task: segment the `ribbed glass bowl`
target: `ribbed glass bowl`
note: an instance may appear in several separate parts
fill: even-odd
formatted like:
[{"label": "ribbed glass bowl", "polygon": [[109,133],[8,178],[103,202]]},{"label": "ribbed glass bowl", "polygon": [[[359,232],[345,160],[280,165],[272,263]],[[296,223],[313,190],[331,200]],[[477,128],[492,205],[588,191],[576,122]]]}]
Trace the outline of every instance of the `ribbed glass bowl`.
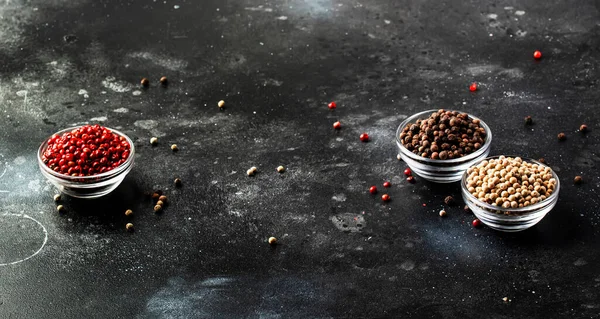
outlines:
[{"label": "ribbed glass bowl", "polygon": [[[111,128],[107,128],[119,136],[123,136],[130,145],[130,154],[126,161],[116,168],[107,172],[91,176],[78,177],[59,173],[51,169],[43,162],[42,157],[48,146],[48,139],[51,137],[46,138],[39,148],[37,156],[39,168],[43,176],[47,178],[59,191],[73,197],[89,199],[97,198],[105,195],[117,188],[131,170],[134,163],[135,148],[131,139],[124,134]],[[79,128],[79,126],[64,129],[52,135],[61,135]]]},{"label": "ribbed glass bowl", "polygon": [[[404,120],[397,129],[396,136],[396,142],[401,157],[415,174],[429,181],[439,183],[452,183],[460,180],[464,172],[475,163],[477,163],[488,156],[492,140],[492,133],[488,125],[480,119],[468,113],[469,118],[480,120],[480,126],[486,130],[486,135],[482,147],[476,151],[463,157],[443,160],[426,158],[413,153],[404,146],[399,137],[403,130],[409,123],[413,123],[418,119],[426,119],[433,113],[437,112],[437,110],[428,110],[413,115]],[[451,112],[456,110],[447,110]],[[457,111],[461,113],[467,112]]]},{"label": "ribbed glass bowl", "polygon": [[[557,179],[555,189],[551,195],[544,200],[532,205],[520,208],[505,208],[491,205],[480,200],[470,193],[467,186],[467,178],[469,174],[465,171],[462,177],[461,184],[461,188],[462,196],[465,202],[479,220],[491,228],[501,231],[508,232],[518,232],[529,228],[533,226],[543,219],[554,207],[558,201],[560,188],[560,182],[558,177],[555,172],[551,170],[553,178]],[[549,167],[535,160],[521,157],[524,162],[534,163],[545,167]],[[494,156],[482,160],[496,159],[500,156]],[[518,157],[516,156],[509,156],[505,155],[505,157]],[[473,165],[476,166],[479,162]]]}]

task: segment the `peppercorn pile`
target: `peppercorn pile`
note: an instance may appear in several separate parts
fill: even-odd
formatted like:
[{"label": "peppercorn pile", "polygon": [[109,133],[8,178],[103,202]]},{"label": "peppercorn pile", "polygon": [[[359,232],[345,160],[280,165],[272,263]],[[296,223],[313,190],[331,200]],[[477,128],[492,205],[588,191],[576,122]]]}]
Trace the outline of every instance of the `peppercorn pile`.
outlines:
[{"label": "peppercorn pile", "polygon": [[553,177],[552,170],[547,166],[526,162],[518,157],[514,158],[501,156],[496,159],[485,160],[476,166],[469,168],[467,171],[468,176],[466,182],[468,191],[480,200],[494,206],[500,206],[503,208],[520,208],[535,204],[546,199],[554,192],[557,182]]},{"label": "peppercorn pile", "polygon": [[131,146],[125,138],[114,133],[109,129],[96,124],[83,126],[61,135],[54,135],[49,138],[47,147],[42,156],[42,161],[51,169],[59,173],[74,176],[91,176],[113,170],[122,164],[129,158]]},{"label": "peppercorn pile", "polygon": [[409,123],[402,131],[399,137],[403,145],[410,151],[423,157],[438,160],[443,160],[457,158],[473,153],[482,147],[485,142],[486,133],[485,129],[481,126],[479,120],[470,118],[468,114],[440,109],[439,111],[432,113],[430,117],[426,119],[419,119],[414,123]]}]

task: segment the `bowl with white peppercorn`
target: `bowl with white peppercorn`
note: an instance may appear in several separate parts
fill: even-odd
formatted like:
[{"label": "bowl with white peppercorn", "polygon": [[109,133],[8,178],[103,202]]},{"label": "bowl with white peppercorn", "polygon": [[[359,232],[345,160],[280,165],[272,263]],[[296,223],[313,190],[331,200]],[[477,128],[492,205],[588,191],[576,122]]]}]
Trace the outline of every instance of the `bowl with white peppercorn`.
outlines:
[{"label": "bowl with white peppercorn", "polygon": [[424,111],[410,116],[401,123],[396,133],[396,143],[399,149],[399,154],[414,173],[427,180],[438,183],[449,183],[459,181],[466,169],[488,156],[492,139],[492,133],[488,125],[480,119],[468,113],[452,110],[441,109]]},{"label": "bowl with white peppercorn", "polygon": [[491,228],[501,231],[510,232],[522,231],[535,225],[549,212],[553,209],[557,202],[560,188],[559,178],[551,168],[533,159],[502,155],[487,158],[472,166],[463,174],[461,184],[462,196],[465,202],[479,220]]}]

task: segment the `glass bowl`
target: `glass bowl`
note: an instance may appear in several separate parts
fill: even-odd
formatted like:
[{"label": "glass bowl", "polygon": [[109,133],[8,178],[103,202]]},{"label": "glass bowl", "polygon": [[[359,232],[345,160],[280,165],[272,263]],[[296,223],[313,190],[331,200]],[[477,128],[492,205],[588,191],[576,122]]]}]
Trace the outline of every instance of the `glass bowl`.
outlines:
[{"label": "glass bowl", "polygon": [[[63,193],[73,197],[89,199],[101,197],[111,192],[121,183],[132,168],[134,161],[135,149],[132,140],[124,134],[111,128],[105,127],[114,133],[125,138],[130,145],[130,154],[126,161],[116,168],[112,170],[95,175],[89,176],[72,176],[56,172],[48,167],[42,160],[42,156],[48,146],[48,139],[51,137],[46,138],[39,148],[37,156],[39,168],[42,174],[46,178]],[[60,135],[78,128],[82,126],[64,129],[52,135]]]},{"label": "glass bowl", "polygon": [[[470,193],[467,186],[467,177],[469,175],[466,170],[462,177],[461,186],[462,196],[465,202],[478,219],[491,228],[497,230],[507,232],[515,232],[527,229],[535,225],[549,212],[553,209],[558,200],[560,188],[560,182],[558,177],[555,172],[551,170],[552,176],[556,181],[555,189],[551,195],[545,199],[535,204],[520,208],[505,208],[491,205],[480,200]],[[549,167],[535,160],[521,157],[522,161],[537,164],[544,167]],[[493,156],[483,160],[496,159],[500,156]],[[505,155],[505,157],[518,157],[516,156],[509,156]],[[475,166],[480,163],[476,163]]]},{"label": "glass bowl", "polygon": [[[403,130],[409,123],[413,123],[418,119],[423,119],[427,118],[433,113],[439,110],[428,110],[413,115],[404,120],[397,129],[396,136],[396,143],[399,149],[399,154],[401,157],[415,174],[429,181],[439,183],[452,183],[460,180],[463,174],[469,167],[487,157],[489,153],[492,140],[492,133],[488,125],[480,119],[468,113],[469,118],[480,120],[480,126],[486,130],[486,136],[482,147],[476,151],[463,157],[443,160],[426,158],[413,153],[404,146],[399,137]],[[456,110],[447,110],[451,112]],[[467,112],[457,111],[461,113]]]}]

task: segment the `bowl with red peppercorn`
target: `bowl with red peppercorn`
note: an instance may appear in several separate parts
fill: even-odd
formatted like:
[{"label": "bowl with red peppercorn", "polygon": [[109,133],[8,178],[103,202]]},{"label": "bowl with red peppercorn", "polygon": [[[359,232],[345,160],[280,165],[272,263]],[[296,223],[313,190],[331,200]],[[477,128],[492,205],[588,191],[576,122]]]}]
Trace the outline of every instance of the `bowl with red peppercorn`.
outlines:
[{"label": "bowl with red peppercorn", "polygon": [[511,232],[521,231],[532,227],[544,218],[555,206],[558,200],[560,185],[559,179],[555,172],[549,167],[536,160],[514,156],[493,156],[480,161],[465,171],[461,181],[461,190],[462,196],[469,209],[474,213],[479,220],[489,227],[500,231]]},{"label": "bowl with red peppercorn", "polygon": [[57,132],[45,140],[41,145],[38,151],[38,164],[43,175],[62,192],[73,197],[84,198],[95,198],[103,196],[114,190],[123,180],[133,167],[135,149],[131,139],[119,131],[98,125],[86,125],[65,129]]},{"label": "bowl with red peppercorn", "polygon": [[396,142],[401,157],[414,173],[427,180],[438,183],[449,183],[459,181],[467,168],[488,156],[492,139],[492,133],[488,125],[480,119],[470,114],[458,111],[441,109],[424,111],[410,116],[401,123],[396,133]]}]

